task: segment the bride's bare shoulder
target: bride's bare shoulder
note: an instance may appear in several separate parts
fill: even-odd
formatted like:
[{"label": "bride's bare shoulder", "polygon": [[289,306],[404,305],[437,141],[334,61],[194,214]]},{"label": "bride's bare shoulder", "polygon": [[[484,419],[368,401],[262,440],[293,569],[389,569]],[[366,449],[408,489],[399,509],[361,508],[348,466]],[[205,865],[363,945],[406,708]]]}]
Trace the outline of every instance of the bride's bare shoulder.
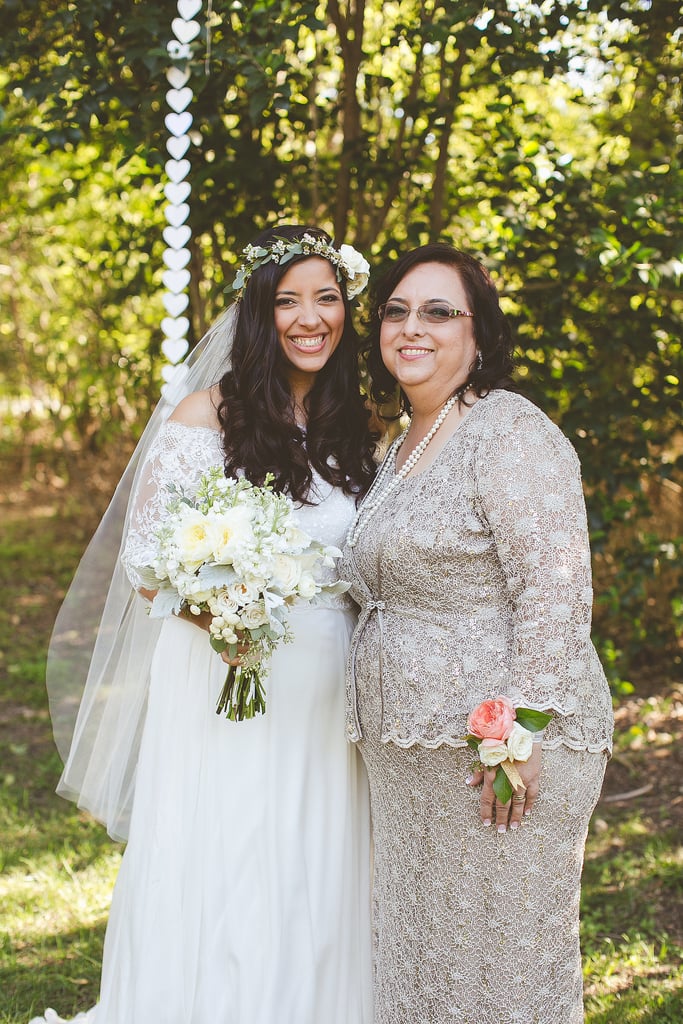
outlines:
[{"label": "bride's bare shoulder", "polygon": [[214,429],[220,429],[220,423],[218,418],[217,409],[220,399],[220,393],[216,385],[210,388],[195,392],[189,395],[180,402],[171,415],[170,419],[188,426],[203,427]]}]

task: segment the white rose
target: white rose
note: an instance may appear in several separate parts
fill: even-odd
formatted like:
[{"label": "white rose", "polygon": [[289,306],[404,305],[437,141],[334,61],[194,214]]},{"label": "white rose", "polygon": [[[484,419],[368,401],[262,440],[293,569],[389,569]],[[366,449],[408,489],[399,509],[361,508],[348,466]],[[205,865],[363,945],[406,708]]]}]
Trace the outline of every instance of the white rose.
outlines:
[{"label": "white rose", "polygon": [[298,586],[298,593],[300,597],[308,601],[318,593],[319,588],[314,577],[309,573],[303,573]]},{"label": "white rose", "polygon": [[352,298],[363,290],[367,284],[370,268],[369,264],[362,254],[349,245],[343,243],[339,248],[342,264],[347,276],[346,290],[348,298]]},{"label": "white rose", "polygon": [[229,585],[226,592],[228,597],[235,602],[236,606],[243,606],[251,603],[257,600],[260,595],[260,588],[258,584],[249,580],[239,580]]},{"label": "white rose", "polygon": [[262,602],[257,602],[246,606],[241,613],[241,622],[244,629],[255,629],[261,626],[269,624],[269,617]]},{"label": "white rose", "polygon": [[533,747],[533,733],[523,727],[515,722],[510,733],[507,740],[507,744],[510,760],[527,761],[531,755]]},{"label": "white rose", "polygon": [[240,606],[229,593],[224,591],[209,599],[209,608],[213,616],[218,616],[222,617],[227,621],[237,622],[237,612]]},{"label": "white rose", "polygon": [[488,767],[492,767],[497,765],[508,758],[508,748],[505,741],[493,739],[484,739],[479,743],[478,751],[481,762]]},{"label": "white rose", "polygon": [[301,565],[297,560],[290,556],[277,554],[273,560],[273,583],[285,594],[290,594],[295,591],[301,578]]}]

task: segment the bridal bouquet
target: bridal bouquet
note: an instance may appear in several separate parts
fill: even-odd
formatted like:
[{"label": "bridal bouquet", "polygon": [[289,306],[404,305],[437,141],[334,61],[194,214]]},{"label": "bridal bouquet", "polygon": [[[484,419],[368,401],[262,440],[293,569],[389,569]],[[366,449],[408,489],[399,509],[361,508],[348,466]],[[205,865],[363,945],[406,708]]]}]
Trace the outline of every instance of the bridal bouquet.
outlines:
[{"label": "bridal bouquet", "polygon": [[465,738],[469,747],[477,752],[482,764],[487,767],[496,767],[496,774],[493,785],[494,793],[503,804],[511,799],[514,789],[525,785],[513,762],[527,762],[531,755],[533,743],[533,733],[542,730],[551,719],[551,715],[531,709],[513,706],[509,698],[501,697],[484,701],[471,712],[467,721],[468,734]]},{"label": "bridal bouquet", "polygon": [[174,487],[162,522],[155,534],[156,554],[149,565],[139,570],[144,586],[157,591],[150,610],[151,617],[163,617],[187,609],[192,614],[211,613],[210,644],[218,652],[228,651],[231,658],[240,657],[240,666],[230,666],[216,710],[236,722],[265,712],[264,679],[267,673],[265,660],[279,643],[291,640],[287,625],[287,609],[296,599],[314,600],[321,591],[339,593],[348,588],[345,583],[320,584],[320,568],[332,566],[341,553],[337,548],[321,545],[296,526],[293,515],[294,505],[286,495],[273,493],[270,475],[261,488],[244,479],[226,478],[219,466],[203,474],[193,499]]}]

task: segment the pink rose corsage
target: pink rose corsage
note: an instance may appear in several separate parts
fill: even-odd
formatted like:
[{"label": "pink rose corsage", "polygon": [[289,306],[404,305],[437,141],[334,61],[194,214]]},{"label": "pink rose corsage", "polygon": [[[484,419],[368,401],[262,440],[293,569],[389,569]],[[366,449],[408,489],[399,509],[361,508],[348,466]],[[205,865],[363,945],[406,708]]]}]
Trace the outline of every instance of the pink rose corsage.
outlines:
[{"label": "pink rose corsage", "polygon": [[476,752],[483,766],[497,768],[493,786],[497,799],[506,804],[511,798],[515,789],[525,786],[514,762],[527,762],[531,755],[533,746],[533,734],[543,729],[552,718],[549,714],[531,709],[520,707],[515,708],[507,697],[501,696],[481,702],[470,714],[467,721],[468,734],[465,738],[468,746]]}]

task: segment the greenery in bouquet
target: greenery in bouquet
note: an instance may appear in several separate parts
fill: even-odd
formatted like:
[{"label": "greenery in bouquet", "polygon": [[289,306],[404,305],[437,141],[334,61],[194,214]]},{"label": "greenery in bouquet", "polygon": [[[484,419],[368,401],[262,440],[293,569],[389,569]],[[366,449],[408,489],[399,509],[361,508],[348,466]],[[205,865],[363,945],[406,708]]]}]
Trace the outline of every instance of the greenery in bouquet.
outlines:
[{"label": "greenery in bouquet", "polygon": [[156,553],[150,564],[138,570],[145,586],[157,592],[150,609],[151,617],[164,617],[186,610],[194,616],[210,612],[209,638],[213,649],[241,662],[230,667],[216,710],[236,722],[265,712],[265,682],[268,658],[277,645],[290,639],[286,612],[296,601],[314,602],[321,591],[340,593],[346,589],[346,583],[322,583],[322,569],[333,567],[340,550],[315,541],[297,526],[294,503],[285,495],[273,492],[270,475],[260,488],[243,479],[226,478],[218,465],[204,473],[193,497],[173,487],[166,514],[155,535]]}]

